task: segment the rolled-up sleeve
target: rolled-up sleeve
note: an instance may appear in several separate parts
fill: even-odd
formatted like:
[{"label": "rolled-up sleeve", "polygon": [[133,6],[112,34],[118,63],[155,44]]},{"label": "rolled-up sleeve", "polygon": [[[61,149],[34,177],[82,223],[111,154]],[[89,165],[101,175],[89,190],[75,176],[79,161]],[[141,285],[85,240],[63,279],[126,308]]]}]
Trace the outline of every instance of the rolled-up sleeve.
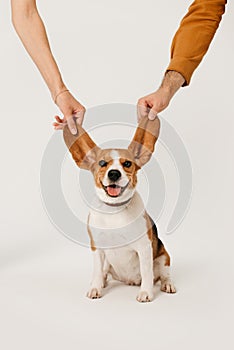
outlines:
[{"label": "rolled-up sleeve", "polygon": [[178,29],[173,39],[171,47],[171,59],[167,71],[173,70],[178,72],[183,75],[185,82],[183,86],[189,85],[193,73],[200,63],[206,53],[213,38],[225,11],[226,0],[195,0],[189,8],[188,12],[182,20]]}]

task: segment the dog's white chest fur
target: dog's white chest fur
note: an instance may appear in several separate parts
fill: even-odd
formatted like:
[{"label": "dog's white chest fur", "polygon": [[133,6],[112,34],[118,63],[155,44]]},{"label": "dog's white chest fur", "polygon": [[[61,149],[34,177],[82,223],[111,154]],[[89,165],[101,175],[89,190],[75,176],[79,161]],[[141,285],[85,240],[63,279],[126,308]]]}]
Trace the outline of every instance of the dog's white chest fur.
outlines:
[{"label": "dog's white chest fur", "polygon": [[105,250],[105,257],[111,266],[110,271],[113,277],[118,280],[124,282],[128,284],[140,284],[141,280],[140,268],[139,259],[137,252],[133,248],[133,244],[120,248],[112,249]]},{"label": "dog's white chest fur", "polygon": [[122,207],[112,207],[99,203],[99,206],[95,210],[91,209],[89,223],[90,223],[92,235],[96,245],[99,248],[105,248],[104,252],[105,258],[110,265],[111,273],[115,279],[131,284],[140,284],[141,279],[139,259],[136,246],[151,244],[151,243],[147,235],[147,225],[144,216],[145,211],[143,202],[139,194],[136,192],[131,200],[131,202]]},{"label": "dog's white chest fur", "polygon": [[93,208],[95,208],[90,210],[89,221],[90,229],[97,248],[117,248],[128,245],[143,236],[147,231],[146,221],[144,217],[145,211],[143,202],[139,194],[136,192],[129,203],[120,207],[111,207],[99,201],[99,202],[94,203]]}]

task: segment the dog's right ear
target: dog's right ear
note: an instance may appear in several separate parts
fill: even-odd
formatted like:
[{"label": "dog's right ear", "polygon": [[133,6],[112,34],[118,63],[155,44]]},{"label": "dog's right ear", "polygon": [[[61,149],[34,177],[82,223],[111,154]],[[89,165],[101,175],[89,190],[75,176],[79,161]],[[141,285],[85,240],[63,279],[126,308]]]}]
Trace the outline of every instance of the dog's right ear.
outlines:
[{"label": "dog's right ear", "polygon": [[97,156],[97,154],[100,149],[89,136],[85,130],[79,125],[77,125],[77,134],[75,135],[71,134],[71,133],[67,125],[66,125],[63,130],[63,136],[66,144],[68,148],[71,153],[74,160],[79,167],[88,170],[90,170],[92,166],[96,160]]},{"label": "dog's right ear", "polygon": [[158,138],[160,129],[160,122],[157,116],[154,120],[149,120],[147,116],[144,116],[139,123],[133,139],[128,148],[133,154],[136,165],[140,168],[149,161],[151,157],[153,152],[154,152],[155,144]]}]

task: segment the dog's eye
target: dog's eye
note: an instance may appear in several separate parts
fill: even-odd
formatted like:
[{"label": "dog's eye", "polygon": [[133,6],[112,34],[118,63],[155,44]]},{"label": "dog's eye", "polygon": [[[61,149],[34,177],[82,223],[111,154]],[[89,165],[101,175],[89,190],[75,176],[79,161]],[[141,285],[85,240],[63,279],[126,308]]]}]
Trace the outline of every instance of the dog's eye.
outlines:
[{"label": "dog's eye", "polygon": [[99,164],[101,167],[105,167],[107,164],[108,163],[104,160],[100,160],[99,163]]},{"label": "dog's eye", "polygon": [[123,164],[123,166],[127,168],[131,167],[132,163],[131,161],[125,161]]}]

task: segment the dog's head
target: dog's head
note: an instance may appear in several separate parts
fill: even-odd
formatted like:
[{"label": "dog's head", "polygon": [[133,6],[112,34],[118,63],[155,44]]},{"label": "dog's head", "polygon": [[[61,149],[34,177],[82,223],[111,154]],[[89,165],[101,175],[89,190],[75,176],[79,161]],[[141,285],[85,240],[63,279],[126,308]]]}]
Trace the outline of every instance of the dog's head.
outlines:
[{"label": "dog's head", "polygon": [[150,160],[157,139],[159,134],[160,124],[158,117],[152,121],[145,117],[140,121],[133,139],[127,149],[102,149],[97,146],[89,136],[85,130],[79,125],[77,127],[78,131],[77,135],[72,135],[66,125],[63,133],[65,142],[71,153],[74,160],[79,167],[91,171],[94,177],[96,193],[101,201],[111,204],[117,204],[127,201],[132,197],[136,187],[137,181],[137,171]]}]

